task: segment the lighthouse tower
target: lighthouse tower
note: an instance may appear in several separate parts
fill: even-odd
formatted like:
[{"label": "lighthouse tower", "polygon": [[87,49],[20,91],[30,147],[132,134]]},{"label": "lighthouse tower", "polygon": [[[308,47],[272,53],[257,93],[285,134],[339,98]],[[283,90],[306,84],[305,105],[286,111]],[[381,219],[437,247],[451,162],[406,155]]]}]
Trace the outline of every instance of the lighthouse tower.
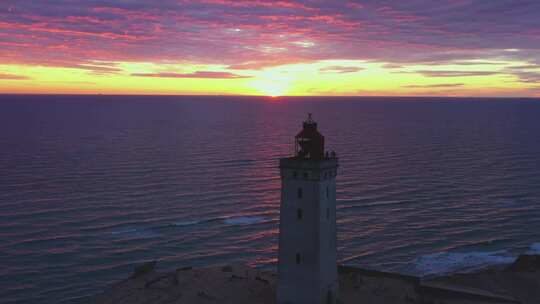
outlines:
[{"label": "lighthouse tower", "polygon": [[277,304],[335,304],[338,290],[336,232],[336,180],[338,161],[334,152],[325,152],[324,145],[324,137],[317,131],[317,123],[313,121],[310,113],[308,118],[303,124],[303,129],[295,136],[295,156],[280,159],[280,168],[282,181],[279,234]]}]

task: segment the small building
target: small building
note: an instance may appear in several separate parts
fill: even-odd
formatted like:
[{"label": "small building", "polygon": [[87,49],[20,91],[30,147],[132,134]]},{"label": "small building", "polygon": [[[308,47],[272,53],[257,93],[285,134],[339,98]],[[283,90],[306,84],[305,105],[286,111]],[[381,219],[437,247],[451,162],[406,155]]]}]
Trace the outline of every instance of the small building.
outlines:
[{"label": "small building", "polygon": [[293,156],[280,159],[280,168],[282,184],[281,193],[279,236],[277,304],[335,304],[338,292],[336,229],[336,180],[338,161],[335,152],[325,152],[324,138],[317,129],[317,124],[310,115],[303,125],[303,129],[295,136],[295,151]]}]

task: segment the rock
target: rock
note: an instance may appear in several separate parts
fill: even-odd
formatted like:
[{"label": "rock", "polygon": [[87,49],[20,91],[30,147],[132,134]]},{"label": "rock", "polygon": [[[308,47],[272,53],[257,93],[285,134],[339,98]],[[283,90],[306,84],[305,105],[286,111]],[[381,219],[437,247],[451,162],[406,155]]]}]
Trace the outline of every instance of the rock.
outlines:
[{"label": "rock", "polygon": [[271,283],[267,280],[259,276],[256,276],[255,279],[264,283],[268,285]]},{"label": "rock", "polygon": [[196,294],[200,297],[208,300],[215,300],[216,298],[208,294],[204,291],[200,291]]},{"label": "rock", "polygon": [[232,266],[224,266],[223,268],[222,266],[222,271],[225,272],[232,272],[233,270]]},{"label": "rock", "polygon": [[240,276],[239,276],[235,274],[232,274],[230,278],[229,277],[229,281],[240,280],[245,280],[248,278]]},{"label": "rock", "polygon": [[167,289],[173,286],[178,285],[178,281],[176,275],[172,274],[165,274],[151,280],[145,283],[145,288]]},{"label": "rock", "polygon": [[540,271],[540,255],[520,255],[516,261],[506,269],[509,271],[514,272],[529,272]]},{"label": "rock", "polygon": [[134,278],[136,278],[143,275],[154,272],[156,264],[156,261],[151,261],[135,267],[134,272],[131,277]]}]

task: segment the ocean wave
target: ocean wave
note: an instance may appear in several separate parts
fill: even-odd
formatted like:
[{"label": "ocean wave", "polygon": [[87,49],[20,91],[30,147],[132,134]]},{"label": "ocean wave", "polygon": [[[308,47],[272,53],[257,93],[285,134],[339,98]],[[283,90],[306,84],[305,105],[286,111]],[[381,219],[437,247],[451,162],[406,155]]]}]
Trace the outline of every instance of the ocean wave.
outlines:
[{"label": "ocean wave", "polygon": [[530,247],[528,251],[525,253],[530,254],[539,254],[540,256],[540,243],[533,243]]},{"label": "ocean wave", "polygon": [[442,275],[451,273],[472,271],[494,265],[509,264],[514,262],[516,257],[505,255],[506,251],[498,251],[484,252],[475,251],[471,252],[443,252],[423,255],[414,260],[414,274],[425,276],[432,275]]},{"label": "ocean wave", "polygon": [[172,226],[179,226],[177,227],[190,226],[195,225],[201,223],[202,221],[195,220],[191,220],[189,221],[179,221],[172,224]]},{"label": "ocean wave", "polygon": [[180,221],[164,226],[167,227],[183,227],[215,222],[222,222],[228,225],[244,225],[257,224],[268,219],[262,216],[224,216],[222,217],[218,217],[200,220],[192,220]]},{"label": "ocean wave", "polygon": [[225,218],[223,223],[230,225],[248,225],[260,223],[266,220],[266,218],[261,216],[242,216],[238,217]]},{"label": "ocean wave", "polygon": [[160,235],[159,233],[155,231],[151,228],[123,228],[125,229],[120,229],[109,232],[111,233],[109,234],[117,237],[119,237],[138,238],[140,238],[138,239],[159,237]]},{"label": "ocean wave", "polygon": [[149,238],[161,236],[160,232],[170,229],[193,226],[205,223],[220,221],[228,225],[250,225],[260,223],[268,219],[261,216],[239,216],[237,217],[219,217],[202,220],[189,220],[179,221],[163,225],[159,225],[151,227],[141,227],[143,228],[132,227],[124,228],[112,231],[108,234],[115,236],[120,237],[128,236],[132,238]]}]

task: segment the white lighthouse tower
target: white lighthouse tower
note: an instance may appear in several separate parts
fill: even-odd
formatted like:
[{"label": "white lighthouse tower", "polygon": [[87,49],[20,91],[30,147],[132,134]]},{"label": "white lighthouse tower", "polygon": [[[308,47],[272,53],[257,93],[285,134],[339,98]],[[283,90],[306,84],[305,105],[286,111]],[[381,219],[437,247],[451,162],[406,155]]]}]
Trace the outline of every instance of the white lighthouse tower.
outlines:
[{"label": "white lighthouse tower", "polygon": [[278,270],[277,304],[335,304],[338,290],[336,232],[336,180],[338,161],[334,152],[330,153],[324,151],[324,137],[317,131],[317,123],[313,121],[310,114],[308,118],[303,124],[303,129],[295,136],[295,156],[280,159],[280,167],[282,184],[281,193]]}]

